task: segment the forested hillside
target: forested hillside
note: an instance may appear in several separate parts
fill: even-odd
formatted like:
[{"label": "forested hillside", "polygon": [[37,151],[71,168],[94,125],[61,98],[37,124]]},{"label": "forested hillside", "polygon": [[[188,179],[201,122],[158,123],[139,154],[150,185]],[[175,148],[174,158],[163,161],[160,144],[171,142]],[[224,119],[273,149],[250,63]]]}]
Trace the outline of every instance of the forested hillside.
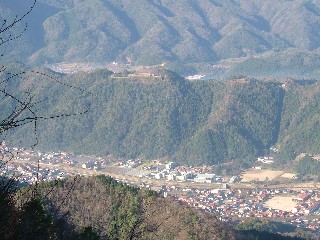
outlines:
[{"label": "forested hillside", "polygon": [[[320,65],[319,58],[319,50],[309,51],[302,51],[291,49],[279,52],[274,52],[272,51],[244,59],[236,63],[228,63],[227,61],[223,61],[219,64],[226,65],[226,70],[221,72],[223,77],[240,76],[249,76],[257,78],[280,78],[284,76],[293,78],[298,79],[319,79],[320,74],[319,69]],[[218,77],[219,73],[217,74],[213,74],[212,77]]]},{"label": "forested hillside", "polygon": [[[152,191],[134,188],[117,182],[110,177],[100,176],[93,178],[86,179],[84,178],[78,179],[73,186],[73,181],[65,181],[60,183],[59,187],[55,187],[51,195],[48,195],[46,201],[51,204],[53,211],[58,208],[61,215],[62,213],[69,212],[65,220],[73,225],[75,231],[81,232],[81,229],[91,227],[99,235],[104,239],[166,239],[225,240],[268,240],[272,239],[277,240],[303,240],[297,237],[287,237],[269,232],[257,231],[236,231],[229,225],[218,220],[215,215],[203,212],[189,207],[178,202],[171,197],[167,198],[163,198],[160,194]],[[66,203],[61,205],[60,203],[68,193],[72,188],[72,195],[67,199]],[[41,189],[42,194],[46,194],[51,185],[49,184]]]},{"label": "forested hillside", "polygon": [[[52,212],[59,208],[60,214],[69,212],[65,220],[74,226],[76,232],[80,232],[84,227],[92,227],[96,233],[104,239],[178,239],[210,239],[214,240],[229,239],[233,237],[234,233],[214,217],[182,205],[171,198],[165,199],[155,192],[147,190],[142,190],[119,183],[109,177],[101,176],[96,178],[82,178],[77,180],[73,186],[74,181],[65,181],[59,184],[47,198],[45,202],[50,203]],[[43,195],[50,189],[50,183],[47,187],[41,188]],[[68,197],[64,204],[60,204],[66,195]],[[71,188],[72,194],[67,195]]]},{"label": "forested hillside", "polygon": [[[320,38],[319,32],[320,22],[320,5],[318,1],[310,1],[290,0],[280,1],[274,0],[266,1],[238,0],[234,1],[228,0],[186,0],[182,1],[166,0],[143,0],[139,1],[125,0],[88,0],[78,1],[38,0],[36,7],[26,20],[29,24],[28,29],[20,40],[21,48],[12,47],[7,50],[6,58],[24,59],[29,63],[38,64],[67,61],[92,62],[128,61],[138,65],[151,65],[165,62],[169,63],[180,64],[204,62],[215,62],[224,59],[246,57],[251,61],[256,59],[251,56],[263,53],[269,53],[280,54],[294,61],[287,49],[296,50],[306,56],[319,48]],[[0,17],[10,19],[14,17],[16,13],[24,12],[31,1],[13,1],[5,0],[0,3]],[[315,70],[314,63],[304,62],[306,66],[310,66]],[[283,61],[284,66],[289,64]]]},{"label": "forested hillside", "polygon": [[[302,240],[302,238],[285,236],[266,231],[248,230],[237,231],[227,223],[219,221],[214,214],[207,213],[191,207],[177,201],[172,197],[163,198],[159,193],[145,189],[140,189],[120,183],[109,177],[103,176],[95,177],[76,177],[53,182],[41,183],[35,186],[23,188],[19,190],[15,188],[13,182],[9,183],[6,179],[1,179],[0,184],[1,195],[6,199],[0,198],[1,210],[0,222],[1,220],[0,233],[3,240],[19,239],[30,239],[26,235],[38,240],[54,239],[95,240],[105,239],[114,240],[136,240],[167,239],[224,240]],[[11,196],[15,193],[15,197]]]},{"label": "forested hillside", "polygon": [[[28,125],[15,130],[9,138],[16,145],[30,146],[37,142],[38,149],[51,150],[64,150],[79,153],[95,154],[104,156],[110,154],[116,157],[154,159],[168,157],[173,160],[193,165],[204,164],[216,164],[227,160],[244,158],[267,154],[271,146],[276,146],[281,150],[287,150],[317,154],[320,150],[317,131],[319,119],[319,83],[314,81],[296,81],[288,79],[273,81],[261,81],[245,78],[222,81],[189,81],[171,72],[161,70],[155,75],[146,75],[134,73],[113,74],[105,70],[100,70],[86,74],[82,73],[63,76],[48,70],[38,69],[41,73],[45,73],[49,76],[32,73],[26,73],[28,80],[13,77],[7,84],[7,91],[22,97],[30,90],[34,95],[33,101],[40,102],[35,106],[36,114],[42,117],[48,117],[66,114],[72,116],[38,122],[36,132],[33,126]],[[1,106],[9,111],[15,104],[3,101]],[[13,64],[11,70],[24,68],[20,65]]]}]

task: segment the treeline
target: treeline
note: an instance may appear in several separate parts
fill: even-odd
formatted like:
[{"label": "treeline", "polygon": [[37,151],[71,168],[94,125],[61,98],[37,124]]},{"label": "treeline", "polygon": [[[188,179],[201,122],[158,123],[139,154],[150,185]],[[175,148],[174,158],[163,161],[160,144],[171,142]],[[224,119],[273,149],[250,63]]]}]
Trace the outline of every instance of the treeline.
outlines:
[{"label": "treeline", "polygon": [[[185,205],[180,205],[177,201],[170,197],[166,199],[154,191],[139,189],[120,183],[109,177],[101,176],[88,178],[80,178],[75,182],[71,179],[59,183],[49,195],[47,189],[52,189],[53,183],[43,184],[39,190],[41,196],[45,196],[44,201],[49,212],[54,213],[57,218],[64,216],[64,222],[73,227],[74,232],[82,233],[85,231],[94,233],[102,239],[182,239],[186,238],[191,239],[208,239],[219,240],[232,238],[234,234],[232,230],[227,228],[225,224],[218,221],[214,216],[206,214],[190,208]],[[58,208],[59,214],[55,214]],[[72,192],[68,194],[71,188]]]},{"label": "treeline", "polygon": [[0,180],[0,237],[4,240],[11,240],[15,239],[20,240],[24,240],[33,239],[37,240],[56,239],[73,239],[78,240],[101,239],[91,237],[99,237],[90,227],[86,227],[77,232],[62,218],[55,218],[53,212],[48,211],[48,207],[43,198],[37,194],[39,189],[36,187],[29,187],[21,189],[18,187],[18,183],[11,178],[1,177]]},{"label": "treeline", "polygon": [[276,52],[271,51],[267,54],[264,54],[258,57],[250,57],[244,61],[237,63],[233,64],[229,69],[224,72],[224,77],[238,76],[240,75],[244,76],[248,76],[256,78],[274,78],[289,77],[297,79],[318,79],[319,73],[319,69],[320,63],[317,57],[318,53],[318,50],[308,52],[299,50],[291,50]]},{"label": "treeline", "polygon": [[301,239],[310,240],[317,239],[317,235],[300,228],[293,225],[281,222],[277,222],[267,218],[262,219],[256,218],[249,218],[236,225],[235,228],[238,232],[236,233],[239,235],[239,239],[246,239],[240,236],[244,235],[250,239],[254,239],[253,236],[250,236],[251,234],[261,240],[265,240],[274,239],[274,240],[281,239],[297,239],[297,240]]},{"label": "treeline", "polygon": [[295,168],[296,166],[296,171],[301,174],[311,174],[315,175],[320,176],[320,161],[318,161],[314,159],[309,156],[305,156],[297,162]]},{"label": "treeline", "polygon": [[43,183],[34,186],[8,192],[4,181],[0,181],[1,196],[7,196],[3,201],[1,197],[0,233],[1,239],[43,239],[64,239],[87,240],[112,239],[116,240],[139,239],[161,239],[228,240],[232,239],[236,240],[249,239],[261,240],[268,239],[286,239],[299,240],[304,238],[293,238],[262,231],[266,228],[255,229],[238,227],[242,230],[234,230],[227,224],[219,221],[216,216],[181,204],[171,197],[164,198],[156,192],[133,187],[120,183],[109,177],[102,176],[88,178],[80,177],[53,182]]}]

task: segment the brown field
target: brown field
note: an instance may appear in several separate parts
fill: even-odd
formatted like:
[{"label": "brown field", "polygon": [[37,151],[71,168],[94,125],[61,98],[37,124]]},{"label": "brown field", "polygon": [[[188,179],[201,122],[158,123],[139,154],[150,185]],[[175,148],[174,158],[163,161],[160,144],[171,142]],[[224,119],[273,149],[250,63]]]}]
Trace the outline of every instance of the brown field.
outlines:
[{"label": "brown field", "polygon": [[296,175],[297,174],[289,173],[285,173],[281,175],[281,178],[293,179]]},{"label": "brown field", "polygon": [[295,202],[292,200],[293,196],[276,196],[270,199],[271,200],[266,201],[264,205],[269,208],[276,209],[284,211],[292,211],[292,209],[296,206],[296,202]]},{"label": "brown field", "polygon": [[241,182],[247,182],[259,180],[257,181],[264,181],[267,177],[269,180],[273,180],[279,177],[285,173],[282,171],[278,171],[266,169],[251,169],[242,174],[241,178],[242,178]]}]

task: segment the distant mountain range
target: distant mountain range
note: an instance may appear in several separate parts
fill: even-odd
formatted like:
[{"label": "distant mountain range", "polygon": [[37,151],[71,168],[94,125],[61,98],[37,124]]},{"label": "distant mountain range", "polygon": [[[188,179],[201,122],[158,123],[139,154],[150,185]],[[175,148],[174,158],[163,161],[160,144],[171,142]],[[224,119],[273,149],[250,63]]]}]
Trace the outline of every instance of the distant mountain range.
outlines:
[{"label": "distant mountain range", "polygon": [[[141,0],[137,1],[127,0],[68,0],[64,1],[52,0],[38,0],[36,7],[26,20],[29,24],[28,30],[19,41],[23,48],[17,48],[16,43],[6,49],[6,57],[34,64],[38,64],[67,61],[74,62],[107,62],[114,61],[131,62],[137,65],[148,65],[159,64],[164,62],[178,64],[210,63],[232,58],[244,58],[249,61],[264,53],[284,57],[281,61],[282,65],[289,70],[295,66],[292,62],[296,58],[292,52],[302,54],[304,59],[311,55],[315,55],[318,63],[318,49],[320,45],[320,2],[309,0],[267,0],[185,0],[181,1],[169,0]],[[0,18],[11,19],[17,13],[22,13],[32,1],[17,1],[5,0],[0,3]],[[312,71],[320,65],[311,62]],[[242,74],[237,68],[229,74]],[[258,69],[248,69],[256,74],[261,74]],[[298,68],[298,76],[305,76]],[[310,62],[306,61],[302,63],[310,67]],[[276,67],[278,62],[272,62]],[[281,72],[285,74],[284,70],[280,68]]]}]

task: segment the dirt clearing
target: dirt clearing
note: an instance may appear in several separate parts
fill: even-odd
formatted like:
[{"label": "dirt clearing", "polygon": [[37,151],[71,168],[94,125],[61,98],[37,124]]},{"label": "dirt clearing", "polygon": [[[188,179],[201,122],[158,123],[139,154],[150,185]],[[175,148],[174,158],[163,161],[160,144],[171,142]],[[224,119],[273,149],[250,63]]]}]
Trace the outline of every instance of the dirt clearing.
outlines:
[{"label": "dirt clearing", "polygon": [[276,196],[270,199],[271,200],[266,201],[264,205],[269,208],[276,209],[284,211],[292,211],[295,206],[296,206],[296,202],[293,201],[293,196]]},{"label": "dirt clearing", "polygon": [[266,169],[251,169],[242,174],[241,178],[242,178],[241,182],[260,181],[264,181],[268,179],[269,181],[277,178],[284,174],[284,172],[282,171],[278,171]]}]

